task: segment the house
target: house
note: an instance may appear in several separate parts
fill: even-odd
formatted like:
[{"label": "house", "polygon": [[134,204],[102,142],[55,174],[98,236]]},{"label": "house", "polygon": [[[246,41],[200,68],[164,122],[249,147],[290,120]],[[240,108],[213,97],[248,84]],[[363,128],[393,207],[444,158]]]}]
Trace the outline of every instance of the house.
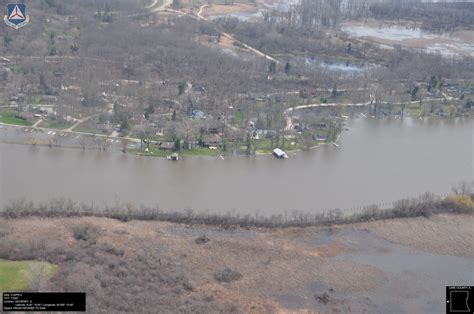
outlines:
[{"label": "house", "polygon": [[308,88],[303,88],[303,89],[299,91],[299,96],[302,98],[314,98],[318,97],[319,93],[318,89],[311,87],[306,87]]},{"label": "house", "polygon": [[193,86],[193,90],[194,92],[198,92],[202,94],[205,94],[207,92],[207,88],[203,86],[197,85],[198,86]]},{"label": "house", "polygon": [[11,62],[11,60],[9,59],[4,57],[0,57],[0,61],[3,62],[1,63],[5,65]]},{"label": "house", "polygon": [[326,142],[328,138],[327,135],[320,134],[316,134],[313,136],[313,140],[321,142]]},{"label": "house", "polygon": [[276,158],[281,159],[285,159],[289,158],[287,154],[282,150],[278,148],[275,148],[272,153]]},{"label": "house", "polygon": [[47,116],[51,117],[55,117],[57,114],[53,107],[52,107],[43,106],[38,108],[37,113],[42,115],[46,117]]},{"label": "house", "polygon": [[57,97],[52,95],[42,95],[42,101],[50,103],[53,103],[57,101]]},{"label": "house", "polygon": [[16,114],[15,117],[22,120],[29,121],[33,120],[34,119],[34,115],[32,113],[26,112],[23,112]]},{"label": "house", "polygon": [[205,115],[203,111],[199,110],[193,109],[191,115],[192,118],[195,119],[205,119]]},{"label": "house", "polygon": [[158,145],[160,150],[166,150],[170,151],[174,150],[175,146],[175,143],[173,142],[160,142]]},{"label": "house", "polygon": [[222,141],[221,137],[217,134],[212,134],[207,136],[203,139],[203,147],[211,148],[215,149],[221,146]]}]

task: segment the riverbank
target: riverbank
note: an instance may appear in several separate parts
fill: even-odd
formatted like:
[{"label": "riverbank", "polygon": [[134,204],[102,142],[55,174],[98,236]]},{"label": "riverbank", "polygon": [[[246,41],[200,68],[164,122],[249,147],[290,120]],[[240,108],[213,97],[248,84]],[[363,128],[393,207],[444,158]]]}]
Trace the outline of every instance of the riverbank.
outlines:
[{"label": "riverbank", "polygon": [[[60,148],[90,150],[97,150],[101,151],[115,148],[125,153],[129,153],[145,157],[158,157],[165,158],[173,152],[177,152],[183,157],[224,157],[240,155],[247,155],[245,145],[241,145],[229,142],[225,144],[225,151],[223,148],[211,149],[197,146],[191,149],[182,149],[178,151],[173,151],[161,150],[156,142],[148,145],[142,144],[138,138],[115,136],[54,128],[40,127],[29,124],[21,125],[13,123],[0,123],[0,142],[6,144],[14,144],[38,147]],[[311,143],[304,144],[298,141],[295,136],[285,136],[285,139],[279,147],[286,152],[293,155],[299,152],[313,150],[329,144],[338,143],[342,134],[342,130],[334,139],[326,142],[318,141],[313,139]],[[263,138],[261,139],[253,139],[251,142],[252,147],[250,156],[267,156],[272,155],[272,150],[277,147],[271,144],[272,139]],[[13,136],[8,139],[2,138],[2,131],[5,131],[9,127],[15,128],[18,132],[22,130],[28,136],[22,139],[22,135],[17,137]],[[297,107],[296,110],[311,108],[317,104]],[[292,127],[292,123],[288,119],[287,124],[287,129]],[[284,112],[287,114],[295,108],[291,108]]]},{"label": "riverbank", "polygon": [[318,312],[391,312],[404,313],[436,312],[445,307],[445,284],[466,285],[472,282],[473,242],[472,228],[474,216],[466,214],[437,214],[430,217],[385,220],[327,227],[319,226],[304,228],[271,229],[225,228],[197,225],[193,226],[153,221],[137,221],[121,222],[113,219],[92,217],[54,218],[27,217],[4,220],[0,217],[0,226],[4,227],[0,244],[0,257],[13,260],[32,259],[45,260],[58,266],[58,272],[45,283],[44,289],[59,291],[83,291],[87,292],[87,310],[107,312],[132,311],[149,312],[158,307],[165,310],[179,309],[190,312]]},{"label": "riverbank", "polygon": [[159,221],[195,225],[217,226],[225,229],[234,227],[247,228],[275,228],[306,227],[328,225],[326,226],[357,223],[368,221],[415,217],[429,217],[434,214],[449,213],[474,214],[474,204],[472,190],[473,186],[463,182],[460,189],[464,194],[452,194],[442,198],[433,194],[427,193],[417,198],[405,199],[395,202],[393,207],[387,208],[381,208],[376,205],[369,206],[359,211],[346,211],[338,209],[320,213],[314,213],[294,211],[290,214],[265,216],[257,212],[253,215],[242,215],[238,213],[226,214],[194,213],[191,209],[180,211],[170,211],[162,210],[157,207],[146,207],[142,205],[139,209],[131,203],[100,207],[93,204],[79,203],[65,199],[52,199],[48,202],[36,204],[22,199],[14,201],[0,209],[0,217],[7,218],[17,218],[33,216],[42,217],[102,217],[116,219],[122,221],[138,220],[149,221]]}]

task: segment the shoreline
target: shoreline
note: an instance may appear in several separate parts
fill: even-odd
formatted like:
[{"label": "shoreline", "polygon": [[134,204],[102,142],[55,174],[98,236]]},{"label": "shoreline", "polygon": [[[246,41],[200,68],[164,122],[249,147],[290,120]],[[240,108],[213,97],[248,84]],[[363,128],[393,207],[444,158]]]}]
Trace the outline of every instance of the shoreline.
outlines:
[{"label": "shoreline", "polygon": [[337,209],[315,213],[296,211],[289,213],[268,216],[259,214],[257,210],[254,215],[249,214],[227,213],[194,213],[192,209],[188,210],[161,210],[158,206],[152,207],[141,206],[137,207],[130,203],[122,204],[118,203],[112,206],[98,207],[94,204],[78,203],[70,199],[54,198],[46,202],[36,202],[23,199],[14,200],[0,208],[0,218],[11,219],[26,217],[38,217],[42,218],[57,217],[98,217],[114,219],[124,222],[131,221],[154,221],[174,223],[192,226],[200,226],[217,227],[225,229],[242,228],[284,229],[296,227],[332,226],[353,224],[371,221],[380,221],[401,218],[429,217],[438,214],[474,214],[474,183],[463,182],[459,184],[451,193],[443,195],[436,195],[428,192],[417,197],[401,199],[395,202],[388,208],[382,208],[377,205],[370,205],[358,210],[350,209],[343,210]]},{"label": "shoreline", "polygon": [[[174,152],[165,151],[163,155],[156,155],[143,151],[132,148],[127,148],[125,153],[122,149],[116,148],[100,149],[95,146],[85,146],[61,144],[35,143],[26,143],[24,142],[0,140],[0,144],[52,148],[60,148],[80,150],[95,150],[101,152],[119,152],[125,155],[129,154],[141,157],[147,157],[164,158]],[[59,129],[45,128],[3,123],[0,123],[0,132],[2,131],[2,127],[11,127],[19,129],[24,128],[42,131],[53,131],[59,133],[73,134],[81,136],[96,137],[104,138],[114,140],[122,140],[129,141],[132,143],[140,143],[140,140],[135,138],[125,137],[110,136],[103,134],[95,134],[83,132],[71,131],[67,131]],[[284,151],[290,154],[296,154],[305,151],[312,151],[326,146],[332,144],[339,148],[338,143],[344,131],[341,131],[337,136],[336,141],[326,142],[321,142],[306,149],[307,148],[298,148]],[[220,158],[229,156],[229,152],[225,152],[217,149],[215,154],[193,153],[188,154],[179,152],[180,156],[188,158],[201,157],[205,157]],[[249,156],[244,153],[238,153],[234,156],[243,157],[272,156],[272,151],[267,152],[256,150],[255,153]],[[445,120],[440,117],[433,116],[433,117],[428,116],[423,118],[434,118],[438,120]],[[471,116],[459,116],[459,118],[468,118]],[[412,115],[407,118],[414,118]],[[290,108],[286,110],[294,109],[295,108]]]}]

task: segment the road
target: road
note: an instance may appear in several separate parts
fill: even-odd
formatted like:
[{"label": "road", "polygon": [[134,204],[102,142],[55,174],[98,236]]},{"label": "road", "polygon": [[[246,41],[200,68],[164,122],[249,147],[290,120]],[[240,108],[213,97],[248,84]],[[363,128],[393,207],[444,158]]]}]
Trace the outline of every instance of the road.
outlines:
[{"label": "road", "polygon": [[[190,17],[196,20],[201,21],[209,25],[223,36],[245,48],[255,54],[266,59],[274,62],[281,65],[280,61],[249,45],[237,39],[232,35],[219,29],[210,21],[206,18],[202,16],[202,13],[207,4],[201,6],[197,15],[192,14],[168,8],[172,5],[172,0],[165,0],[161,6],[155,7],[150,7],[152,12],[166,12],[180,15]],[[152,3],[153,4],[157,5],[157,0]]]},{"label": "road", "polygon": [[[93,115],[79,120],[69,128],[64,131],[73,131],[73,129],[77,127],[80,124],[86,121],[99,115],[100,114],[95,114],[97,115]],[[35,126],[37,125],[32,125]]]},{"label": "road", "polygon": [[12,62],[16,60],[26,59],[33,60],[43,60],[46,62],[48,62],[56,60],[81,60],[99,62],[113,64],[122,64],[122,62],[105,59],[88,57],[76,56],[25,56],[17,55],[15,56],[0,56],[0,60],[2,58],[8,58],[8,62]]},{"label": "road", "polygon": [[207,4],[203,4],[199,9],[198,13],[197,14],[198,17],[203,18],[204,18],[202,15],[204,9],[208,6]]},{"label": "road", "polygon": [[159,0],[154,0],[151,6],[150,6],[146,8],[151,9],[152,12],[157,12],[162,11],[171,6],[173,2],[173,0],[163,0],[163,3],[157,7],[154,7],[158,4]]},{"label": "road", "polygon": [[72,134],[90,136],[106,138],[111,139],[118,139],[120,140],[125,139],[132,142],[140,142],[140,139],[139,139],[128,137],[113,136],[104,134],[98,134],[94,133],[86,132],[73,131],[68,129],[64,130],[34,126],[30,126],[18,125],[12,124],[0,123],[1,126],[10,127],[24,128],[45,131],[55,131],[53,132]]},{"label": "road", "polygon": [[[291,130],[293,126],[292,119],[289,115],[290,113],[298,110],[314,108],[323,107],[325,108],[330,107],[365,107],[370,105],[374,102],[371,100],[364,103],[334,103],[310,104],[297,106],[288,108],[284,111],[283,115],[286,121],[286,125],[285,130]],[[422,101],[440,101],[444,98],[449,100],[453,100],[454,98],[447,95],[443,93],[443,98],[427,98]],[[405,102],[406,105],[416,104],[420,102],[419,100],[414,100],[416,101]],[[390,102],[380,102],[379,100],[378,104],[384,105]],[[391,103],[394,105],[402,105],[402,101],[397,103]],[[371,99],[374,97],[371,94]]]}]

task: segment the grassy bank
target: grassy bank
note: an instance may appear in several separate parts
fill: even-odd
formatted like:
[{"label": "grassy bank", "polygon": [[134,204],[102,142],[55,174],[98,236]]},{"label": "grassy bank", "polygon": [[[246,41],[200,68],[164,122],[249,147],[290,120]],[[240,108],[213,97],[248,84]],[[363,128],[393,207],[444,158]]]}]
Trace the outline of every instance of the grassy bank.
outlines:
[{"label": "grassy bank", "polygon": [[3,111],[5,112],[0,112],[0,123],[23,126],[29,126],[33,125],[33,122],[22,119],[16,117],[17,113],[16,112],[8,111]]},{"label": "grassy bank", "polygon": [[143,207],[137,208],[130,204],[107,206],[100,208],[84,203],[80,204],[64,199],[52,199],[47,203],[37,204],[23,200],[16,201],[4,207],[0,212],[0,217],[7,218],[14,218],[34,216],[41,217],[103,217],[115,219],[122,221],[139,220],[164,221],[192,225],[204,225],[217,226],[225,228],[235,227],[280,228],[343,224],[398,218],[419,217],[427,217],[439,213],[457,213],[474,214],[474,194],[453,194],[441,199],[432,194],[427,193],[417,198],[404,199],[394,203],[393,207],[388,209],[381,209],[376,206],[369,206],[364,210],[356,213],[337,209],[327,211],[320,213],[309,213],[294,211],[290,213],[267,216],[257,214],[253,215],[227,214],[209,214],[195,213],[191,210],[179,212],[164,211],[156,207]]},{"label": "grassy bank", "polygon": [[71,123],[64,122],[58,121],[54,121],[46,120],[48,121],[43,121],[37,126],[44,128],[57,129],[62,130],[70,128],[73,124]]},{"label": "grassy bank", "polygon": [[0,260],[0,292],[7,292],[22,291],[29,288],[32,280],[36,280],[37,276],[41,275],[40,272],[43,272],[46,277],[51,277],[58,270],[58,266],[46,262],[30,261],[20,261]]}]

